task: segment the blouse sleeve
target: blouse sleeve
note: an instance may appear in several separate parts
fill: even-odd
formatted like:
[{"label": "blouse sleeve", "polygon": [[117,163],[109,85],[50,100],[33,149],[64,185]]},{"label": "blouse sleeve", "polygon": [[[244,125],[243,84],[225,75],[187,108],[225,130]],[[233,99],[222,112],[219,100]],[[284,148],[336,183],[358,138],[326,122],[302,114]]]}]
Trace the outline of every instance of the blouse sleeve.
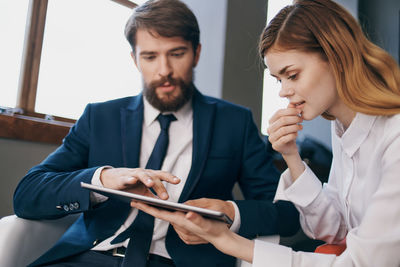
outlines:
[{"label": "blouse sleeve", "polygon": [[304,162],[305,170],[299,178],[293,183],[288,169],[282,174],[274,201],[281,200],[292,201],[300,213],[300,221],[303,230],[310,238],[322,240],[329,243],[337,243],[344,239],[346,232],[346,226],[341,212],[339,196],[335,187],[326,184],[322,188],[322,184],[309,167]]}]

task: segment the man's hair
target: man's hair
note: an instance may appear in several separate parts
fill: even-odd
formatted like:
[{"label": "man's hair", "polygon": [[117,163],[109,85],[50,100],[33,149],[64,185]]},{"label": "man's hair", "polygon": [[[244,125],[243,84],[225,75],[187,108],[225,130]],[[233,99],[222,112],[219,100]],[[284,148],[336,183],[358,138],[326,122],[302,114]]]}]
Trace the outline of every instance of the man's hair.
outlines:
[{"label": "man's hair", "polygon": [[164,37],[180,37],[192,43],[193,51],[195,52],[199,44],[200,32],[197,20],[193,13],[185,4],[178,0],[150,0],[134,9],[134,12],[128,20],[125,29],[125,35],[132,48],[132,50],[135,54],[136,38],[136,34],[139,29],[146,30],[152,34]]},{"label": "man's hair", "polygon": [[[385,51],[368,40],[357,21],[342,7],[331,0],[296,0],[294,4],[284,8],[273,18],[260,36],[259,51],[262,58],[271,48],[283,51],[294,49],[306,52],[319,52],[324,59],[328,61],[333,71],[339,96],[345,104],[355,111],[375,115],[390,115],[400,113],[400,70],[395,60]],[[328,119],[335,119],[326,112],[323,116]]]}]

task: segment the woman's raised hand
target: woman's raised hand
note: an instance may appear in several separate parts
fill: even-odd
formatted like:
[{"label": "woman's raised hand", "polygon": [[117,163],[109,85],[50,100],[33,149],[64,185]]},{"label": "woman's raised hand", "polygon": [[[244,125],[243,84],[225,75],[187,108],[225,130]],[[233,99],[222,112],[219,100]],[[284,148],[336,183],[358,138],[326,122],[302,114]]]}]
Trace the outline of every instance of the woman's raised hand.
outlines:
[{"label": "woman's raised hand", "polygon": [[278,110],[274,114],[269,121],[269,126],[267,130],[269,136],[269,140],[272,145],[273,149],[282,154],[283,156],[298,153],[298,150],[296,144],[296,139],[298,135],[298,131],[302,130],[302,125],[300,124],[303,120],[301,115],[301,111],[292,104],[289,104],[287,108]]}]

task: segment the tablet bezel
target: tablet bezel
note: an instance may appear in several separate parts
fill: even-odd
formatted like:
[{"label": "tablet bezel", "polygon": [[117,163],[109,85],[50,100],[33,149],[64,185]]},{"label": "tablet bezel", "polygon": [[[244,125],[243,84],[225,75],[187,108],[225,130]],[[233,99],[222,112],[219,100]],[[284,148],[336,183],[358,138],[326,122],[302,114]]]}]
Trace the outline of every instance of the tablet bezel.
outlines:
[{"label": "tablet bezel", "polygon": [[233,222],[225,213],[218,211],[197,207],[180,203],[177,203],[165,200],[150,197],[132,193],[103,187],[82,182],[81,183],[81,187],[85,188],[105,196],[112,198],[116,198],[124,202],[130,203],[132,199],[133,200],[139,201],[156,207],[172,211],[178,211],[187,212],[192,211],[197,213],[205,217],[216,220],[224,222],[228,224],[232,224]]}]

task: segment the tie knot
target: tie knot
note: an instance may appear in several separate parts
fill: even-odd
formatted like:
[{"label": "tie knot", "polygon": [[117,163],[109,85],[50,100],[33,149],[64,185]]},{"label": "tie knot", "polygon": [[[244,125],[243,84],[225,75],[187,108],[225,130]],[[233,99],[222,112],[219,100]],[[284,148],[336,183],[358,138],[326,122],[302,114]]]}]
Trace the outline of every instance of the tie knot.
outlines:
[{"label": "tie knot", "polygon": [[157,118],[158,122],[159,121],[161,129],[164,130],[168,130],[169,126],[171,122],[176,120],[176,117],[172,114],[162,115],[164,114],[159,114]]}]

